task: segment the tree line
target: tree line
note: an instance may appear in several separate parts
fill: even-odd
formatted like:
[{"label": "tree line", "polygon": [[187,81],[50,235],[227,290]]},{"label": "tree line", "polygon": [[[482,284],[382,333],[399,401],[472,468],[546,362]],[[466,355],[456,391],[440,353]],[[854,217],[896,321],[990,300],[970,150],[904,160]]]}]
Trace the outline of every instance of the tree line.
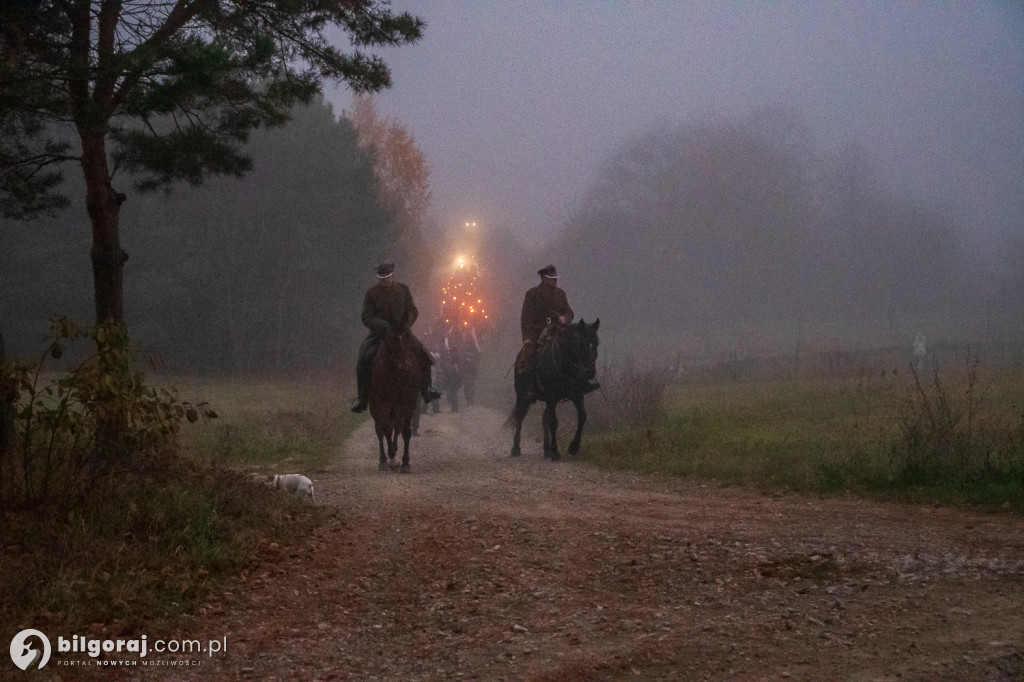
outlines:
[{"label": "tree line", "polygon": [[1020,265],[1011,266],[1001,278],[997,270],[980,264],[965,242],[966,229],[949,206],[925,206],[884,183],[866,156],[853,146],[822,152],[798,114],[790,109],[764,109],[742,117],[709,120],[641,134],[624,140],[606,157],[591,187],[574,208],[555,247],[576,274],[579,301],[614,318],[615,326],[641,323],[667,331],[719,329],[739,325],[771,325],[885,318],[922,319],[994,305],[1001,311],[1019,310]]},{"label": "tree line", "polygon": [[[1,226],[0,375],[0,499],[42,506],[63,488],[65,503],[79,505],[85,491],[72,492],[77,482],[106,477],[127,459],[172,442],[180,420],[199,417],[169,390],[145,386],[134,344],[149,345],[150,357],[165,355],[172,370],[287,371],[325,362],[348,333],[341,301],[353,291],[353,258],[379,259],[380,241],[408,236],[415,227],[384,191],[390,150],[332,115],[320,98],[322,83],[344,84],[356,93],[373,93],[391,85],[390,68],[367,49],[413,43],[421,37],[424,21],[410,14],[393,12],[385,0],[328,0],[312,3],[194,1],[156,4],[144,0],[87,0],[80,2],[6,2],[0,17],[0,217],[36,223]],[[88,339],[94,352],[51,380],[30,363],[12,362],[7,355],[42,346],[55,361],[65,357],[65,345]],[[96,325],[85,327],[65,316],[53,319],[47,341],[32,343],[33,330],[46,328],[45,317],[61,308],[83,321],[90,299]],[[125,288],[126,267],[132,248],[138,291]],[[158,199],[144,193],[183,185],[193,189]],[[254,169],[254,156],[264,163],[255,182],[233,182]],[[301,120],[273,135],[266,130],[283,126],[295,115]],[[37,220],[71,206],[61,219]],[[126,311],[137,320],[129,333]]]},{"label": "tree line", "polygon": [[[198,187],[180,187],[168,193],[137,195],[122,208],[122,219],[133,228],[124,235],[125,250],[133,255],[126,264],[125,321],[134,339],[167,371],[232,373],[251,372],[289,372],[349,364],[363,329],[358,318],[363,290],[373,282],[372,266],[385,257],[409,264],[407,271],[427,271],[431,260],[421,237],[422,206],[415,215],[381,191],[381,168],[390,166],[385,156],[399,154],[414,158],[419,152],[410,136],[397,150],[378,147],[372,137],[362,136],[351,118],[339,115],[321,98],[294,109],[286,126],[255,131],[246,149],[254,168],[244,179],[217,176]],[[72,209],[56,217],[28,223],[7,222],[0,227],[0,250],[5,281],[2,312],[9,354],[36,352],[49,315],[57,312],[88,320],[92,299],[89,283],[89,234],[80,212]],[[402,182],[423,190],[427,183],[425,163],[394,172],[391,184]],[[370,103],[363,126],[382,125]]]}]

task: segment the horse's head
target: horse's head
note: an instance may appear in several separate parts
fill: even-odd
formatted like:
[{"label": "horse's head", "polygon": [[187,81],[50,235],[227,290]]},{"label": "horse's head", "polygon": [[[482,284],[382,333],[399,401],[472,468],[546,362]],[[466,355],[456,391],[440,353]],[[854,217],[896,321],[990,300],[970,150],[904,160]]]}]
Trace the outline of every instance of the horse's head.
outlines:
[{"label": "horse's head", "polygon": [[398,328],[389,326],[382,339],[381,350],[388,360],[389,364],[393,364],[403,367],[407,366],[412,360],[411,352],[412,348],[407,328]]},{"label": "horse's head", "polygon": [[567,330],[575,356],[580,379],[591,380],[596,376],[596,364],[599,342],[597,333],[600,322],[599,318],[589,325],[582,320],[569,326]]}]

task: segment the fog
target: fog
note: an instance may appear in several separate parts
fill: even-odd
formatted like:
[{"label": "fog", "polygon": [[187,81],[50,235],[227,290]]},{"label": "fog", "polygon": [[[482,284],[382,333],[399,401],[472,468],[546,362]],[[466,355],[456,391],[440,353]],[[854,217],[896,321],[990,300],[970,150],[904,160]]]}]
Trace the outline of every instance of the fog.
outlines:
[{"label": "fog", "polygon": [[[428,28],[421,44],[383,53],[393,69],[394,88],[379,97],[382,110],[404,122],[429,159],[435,221],[445,230],[468,219],[520,242],[528,254],[512,290],[533,285],[536,267],[555,261],[578,313],[608,318],[607,335],[629,346],[633,336],[697,350],[711,346],[759,348],[793,344],[799,335],[823,345],[910,343],[918,330],[946,339],[1016,338],[1021,299],[1012,293],[1020,278],[1024,216],[1024,6],[1018,3],[443,3],[400,1],[393,4],[425,18]],[[685,165],[686,149],[668,149],[687,129],[722,136],[753,134],[755,147],[795,145],[781,171],[791,177],[674,175],[635,148],[647,144]],[[716,151],[722,164],[760,163],[767,157],[723,139]],[[606,198],[617,191],[635,203],[628,215],[611,216]],[[749,182],[773,184],[777,196],[745,202]],[[773,112],[778,130],[751,131],[760,112]],[[718,201],[733,211],[731,223],[713,206],[697,211],[694,203]],[[343,109],[349,95],[337,90],[328,96]],[[674,261],[663,257],[667,250],[691,255]],[[695,236],[698,225],[715,233]]]},{"label": "fog", "polygon": [[[1024,5],[1018,3],[491,3],[394,1],[427,21],[421,44],[378,52],[393,69],[393,87],[375,98],[377,109],[411,136],[429,168],[430,203],[422,225],[374,198],[374,161],[345,113],[354,110],[350,92],[332,88],[284,130],[258,131],[251,144],[256,170],[243,180],[211,179],[202,189],[178,188],[171,196],[130,196],[122,212],[127,324],[170,371],[275,372],[332,368],[347,376],[361,335],[359,308],[375,263],[392,257],[420,303],[422,331],[437,314],[440,287],[455,253],[475,252],[494,325],[486,346],[507,367],[517,348],[519,306],[539,267],[555,263],[578,318],[602,320],[602,351],[610,356],[717,358],[857,347],[907,348],[920,331],[934,343],[969,343],[1021,350],[1024,308]],[[88,227],[81,201],[57,220],[0,225],[0,318],[10,351],[35,355],[51,312],[89,320],[92,314]]]},{"label": "fog", "polygon": [[[975,244],[991,249],[1020,226],[1024,217],[1024,5],[1011,2],[945,3],[799,3],[541,2],[485,3],[399,0],[392,5],[425,18],[428,28],[420,44],[382,52],[393,71],[394,87],[380,97],[383,110],[407,124],[431,163],[434,208],[441,221],[460,222],[470,215],[497,229],[510,229],[532,245],[544,240],[564,222],[568,203],[588,185],[601,158],[622,139],[650,129],[695,122],[711,116],[741,116],[768,105],[798,109],[822,148],[862,145],[889,182],[923,200],[948,203],[963,216]],[[348,106],[346,91],[334,91],[329,97],[341,108]]]}]

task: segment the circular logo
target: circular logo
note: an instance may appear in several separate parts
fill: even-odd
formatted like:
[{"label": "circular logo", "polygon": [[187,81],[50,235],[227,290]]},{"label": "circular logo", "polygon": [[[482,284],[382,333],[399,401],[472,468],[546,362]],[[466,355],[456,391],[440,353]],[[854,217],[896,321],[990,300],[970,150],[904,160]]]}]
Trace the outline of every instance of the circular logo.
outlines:
[{"label": "circular logo", "polygon": [[47,637],[40,631],[33,629],[27,629],[18,633],[13,639],[10,646],[10,654],[14,663],[22,670],[39,669],[46,665],[51,655],[51,646]]}]

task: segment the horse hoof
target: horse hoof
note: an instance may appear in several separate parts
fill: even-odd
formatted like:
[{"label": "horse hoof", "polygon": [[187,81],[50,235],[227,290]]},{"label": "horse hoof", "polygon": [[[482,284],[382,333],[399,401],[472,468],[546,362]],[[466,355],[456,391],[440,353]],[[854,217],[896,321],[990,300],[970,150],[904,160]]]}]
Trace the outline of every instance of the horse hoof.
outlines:
[{"label": "horse hoof", "polygon": [[568,450],[569,454],[574,456],[578,453],[579,449],[579,445],[575,443],[570,443]]},{"label": "horse hoof", "polygon": [[513,448],[511,451],[511,456],[514,457],[518,457],[522,454],[521,453],[519,448]]},{"label": "horse hoof", "polygon": [[400,473],[411,473],[411,466],[408,464],[403,464],[400,469]]},{"label": "horse hoof", "polygon": [[553,461],[560,461],[561,458],[559,453],[555,452],[550,455],[550,459]]},{"label": "horse hoof", "polygon": [[380,462],[378,466],[378,470],[381,471],[387,471],[388,469],[386,463],[382,462]]}]

